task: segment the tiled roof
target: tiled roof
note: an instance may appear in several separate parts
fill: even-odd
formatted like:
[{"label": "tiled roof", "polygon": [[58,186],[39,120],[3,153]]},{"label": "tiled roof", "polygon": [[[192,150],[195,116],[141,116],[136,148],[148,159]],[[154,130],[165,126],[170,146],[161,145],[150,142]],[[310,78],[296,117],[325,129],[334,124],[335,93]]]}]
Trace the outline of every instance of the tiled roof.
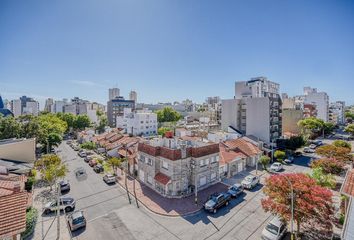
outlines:
[{"label": "tiled roof", "polygon": [[219,145],[220,150],[219,155],[219,165],[223,165],[227,164],[231,162],[237,158],[247,158],[247,156],[243,153],[241,151],[235,150],[227,150],[225,146],[222,144]]},{"label": "tiled roof", "polygon": [[231,149],[238,149],[246,155],[246,156],[251,157],[257,155],[261,153],[261,150],[255,145],[241,138],[239,138],[237,139],[229,140],[225,141],[225,145],[229,147]]},{"label": "tiled roof", "polygon": [[27,199],[28,197],[27,192],[18,192],[8,195],[4,196],[0,196],[0,238],[14,236],[12,235],[18,234],[24,231],[26,227],[26,217]]},{"label": "tiled roof", "polygon": [[349,171],[348,171],[345,181],[343,185],[342,192],[346,194],[350,195],[354,197],[354,169],[353,169]]},{"label": "tiled roof", "polygon": [[169,177],[166,175],[160,172],[156,174],[154,178],[157,181],[164,185],[168,184],[169,180],[170,182],[170,177]]}]

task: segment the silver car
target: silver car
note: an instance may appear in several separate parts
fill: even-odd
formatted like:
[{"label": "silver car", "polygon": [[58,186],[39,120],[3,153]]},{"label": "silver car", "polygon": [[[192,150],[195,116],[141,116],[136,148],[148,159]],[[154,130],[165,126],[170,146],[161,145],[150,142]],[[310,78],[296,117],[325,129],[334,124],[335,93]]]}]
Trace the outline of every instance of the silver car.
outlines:
[{"label": "silver car", "polygon": [[241,185],[244,187],[242,188],[248,189],[252,189],[259,184],[259,180],[260,181],[258,176],[250,175],[248,175],[248,176],[244,178],[244,179],[241,183]]},{"label": "silver car", "polygon": [[70,228],[71,231],[74,231],[78,229],[86,226],[86,220],[84,216],[83,211],[77,211],[70,215],[69,214],[68,220],[68,224]]},{"label": "silver car", "polygon": [[[74,210],[75,206],[76,203],[74,199],[70,197],[61,197],[59,200],[60,204],[59,205],[59,210],[65,210],[65,212],[68,212]],[[44,212],[47,214],[54,211],[57,211],[58,208],[56,199],[55,201],[49,202],[47,203],[44,208]]]},{"label": "silver car", "polygon": [[116,182],[116,177],[114,175],[110,174],[106,174],[103,178],[103,181],[108,184],[111,184]]},{"label": "silver car", "polygon": [[285,223],[278,217],[276,216],[268,223],[262,232],[261,239],[264,240],[277,240],[282,239],[282,238],[285,234],[287,232],[287,228]]}]

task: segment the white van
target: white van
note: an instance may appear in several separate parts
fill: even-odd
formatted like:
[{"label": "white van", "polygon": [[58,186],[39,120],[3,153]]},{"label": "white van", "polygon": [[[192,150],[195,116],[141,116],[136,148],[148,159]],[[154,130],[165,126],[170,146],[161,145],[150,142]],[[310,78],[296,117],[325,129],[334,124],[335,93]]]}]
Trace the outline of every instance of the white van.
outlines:
[{"label": "white van", "polygon": [[266,226],[262,232],[261,240],[277,240],[282,239],[282,237],[286,234],[287,230],[286,224],[282,221],[281,220],[279,217],[275,216]]}]

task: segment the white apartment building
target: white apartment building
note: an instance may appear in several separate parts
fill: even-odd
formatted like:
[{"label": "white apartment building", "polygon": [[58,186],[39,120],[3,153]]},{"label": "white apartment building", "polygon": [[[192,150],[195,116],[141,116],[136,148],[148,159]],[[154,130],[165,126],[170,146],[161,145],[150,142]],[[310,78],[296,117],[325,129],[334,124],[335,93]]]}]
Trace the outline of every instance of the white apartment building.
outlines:
[{"label": "white apartment building", "polygon": [[44,110],[48,112],[52,112],[53,108],[54,102],[52,98],[48,98],[47,100],[46,98]]},{"label": "white apartment building", "polygon": [[134,136],[141,136],[139,135],[147,136],[156,135],[157,133],[158,122],[157,121],[157,114],[152,112],[152,111],[146,109],[133,111],[132,110],[131,108],[124,108],[123,115],[124,116],[117,116],[116,121],[116,127],[119,128],[123,128],[127,134],[130,134]]},{"label": "white apartment building", "polygon": [[11,110],[15,117],[17,117],[21,115],[22,113],[21,100],[19,99],[15,99],[11,101]]},{"label": "white apartment building", "polygon": [[64,107],[66,103],[64,102],[66,101],[55,101],[54,106],[54,110],[53,108],[54,113],[62,113],[64,111]]},{"label": "white apartment building", "polygon": [[329,121],[334,123],[335,124],[344,124],[345,122],[345,102],[343,101],[338,101],[331,103],[329,107]]},{"label": "white apartment building", "polygon": [[28,114],[36,116],[38,116],[39,112],[39,103],[36,101],[28,101],[25,106],[22,111],[22,114]]},{"label": "white apartment building", "polygon": [[129,100],[131,100],[135,101],[136,104],[137,102],[137,92],[135,91],[131,91],[129,94]]},{"label": "white apartment building", "polygon": [[321,119],[326,122],[330,121],[329,120],[329,96],[324,92],[318,92],[316,88],[306,87],[304,87],[304,103],[307,104],[311,104],[316,105],[317,114],[317,118]]},{"label": "white apartment building", "polygon": [[64,105],[64,112],[67,113],[71,113],[75,115],[77,114],[76,107],[76,105],[71,104],[68,104]]},{"label": "white apartment building", "polygon": [[120,89],[118,88],[110,88],[109,91],[109,100],[115,99],[115,98],[120,96]]},{"label": "white apartment building", "polygon": [[252,135],[269,144],[281,136],[282,129],[281,122],[281,108],[282,104],[279,93],[279,84],[270,81],[263,77],[253,78],[249,81],[235,82],[235,99],[223,100],[222,101],[221,124],[222,130],[226,131],[230,126],[238,130],[247,135]]}]

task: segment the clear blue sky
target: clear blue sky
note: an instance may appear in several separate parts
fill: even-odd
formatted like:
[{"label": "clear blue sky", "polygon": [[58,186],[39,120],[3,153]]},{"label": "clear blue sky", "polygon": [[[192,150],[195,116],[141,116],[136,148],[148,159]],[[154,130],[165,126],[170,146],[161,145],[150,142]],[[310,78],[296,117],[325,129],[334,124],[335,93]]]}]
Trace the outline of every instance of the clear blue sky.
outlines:
[{"label": "clear blue sky", "polygon": [[0,94],[9,99],[16,98],[23,93],[43,101],[44,97],[69,98],[76,96],[105,103],[108,97],[108,88],[116,86],[120,88],[123,96],[127,97],[130,90],[134,88],[138,93],[139,102],[175,101],[187,98],[200,102],[208,96],[218,95],[224,98],[232,98],[234,94],[234,82],[257,76],[265,76],[281,85],[281,91],[290,95],[301,94],[303,86],[311,86],[327,92],[330,96],[330,100],[344,100],[351,104],[354,104],[354,1],[300,0],[259,1],[217,0],[140,0],[112,0],[98,1],[80,0],[36,1],[0,0]]}]

